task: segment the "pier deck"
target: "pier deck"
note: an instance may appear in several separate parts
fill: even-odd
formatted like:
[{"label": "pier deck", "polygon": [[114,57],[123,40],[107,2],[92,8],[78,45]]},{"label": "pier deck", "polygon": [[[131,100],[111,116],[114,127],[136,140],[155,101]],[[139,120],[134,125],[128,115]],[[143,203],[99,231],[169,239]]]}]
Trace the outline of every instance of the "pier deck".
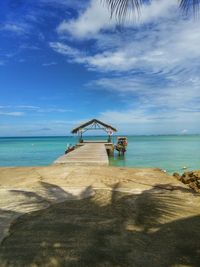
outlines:
[{"label": "pier deck", "polygon": [[109,165],[109,161],[108,156],[106,149],[107,145],[108,146],[113,144],[108,143],[98,142],[89,142],[85,143],[79,144],[80,147],[76,148],[75,150],[70,152],[67,154],[63,155],[57,159],[54,163],[55,164],[79,165]]}]

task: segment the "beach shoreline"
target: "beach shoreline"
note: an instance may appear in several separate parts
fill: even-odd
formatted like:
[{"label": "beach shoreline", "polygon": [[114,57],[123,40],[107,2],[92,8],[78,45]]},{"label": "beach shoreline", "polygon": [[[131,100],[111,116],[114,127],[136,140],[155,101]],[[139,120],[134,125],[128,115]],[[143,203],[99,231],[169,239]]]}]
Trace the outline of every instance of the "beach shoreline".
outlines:
[{"label": "beach shoreline", "polygon": [[[151,168],[158,167],[172,174],[176,172],[180,173],[184,171],[190,171],[195,169],[199,169],[200,150],[198,149],[200,137],[199,135],[195,136],[175,136],[177,135],[168,136],[162,135],[164,136],[128,136],[128,148],[125,157],[118,157],[117,153],[109,159],[110,166],[141,168]],[[0,144],[1,148],[0,153],[0,166],[6,166],[10,167],[15,166],[45,166],[49,165],[65,152],[64,151],[69,144],[75,145],[77,142],[77,138],[70,136],[72,137],[49,137],[5,138],[0,138]],[[101,137],[84,137],[89,139],[93,138],[96,139]],[[113,143],[116,143],[116,137],[114,137]],[[183,169],[185,167],[188,169]]]}]

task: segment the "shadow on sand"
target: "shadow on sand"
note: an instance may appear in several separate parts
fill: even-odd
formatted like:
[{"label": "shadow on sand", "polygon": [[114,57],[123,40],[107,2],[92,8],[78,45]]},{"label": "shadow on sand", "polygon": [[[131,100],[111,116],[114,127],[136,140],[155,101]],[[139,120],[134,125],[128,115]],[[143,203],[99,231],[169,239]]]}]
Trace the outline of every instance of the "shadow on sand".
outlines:
[{"label": "shadow on sand", "polygon": [[[124,193],[117,191],[119,184],[115,184],[113,191],[105,190],[97,190],[95,196],[81,200],[69,200],[59,204],[54,204],[50,208],[30,213],[19,218],[10,230],[10,235],[2,243],[0,249],[0,267],[35,267],[39,266],[44,267],[64,266],[75,267],[127,267],[131,266],[136,267],[158,267],[189,266],[200,267],[200,216],[195,216],[177,220],[176,214],[177,210],[181,212],[183,204],[181,199],[170,192],[156,192],[152,189],[137,195]],[[52,185],[44,184],[45,190],[49,191],[49,195],[53,194]],[[90,187],[85,190],[91,190]]]}]

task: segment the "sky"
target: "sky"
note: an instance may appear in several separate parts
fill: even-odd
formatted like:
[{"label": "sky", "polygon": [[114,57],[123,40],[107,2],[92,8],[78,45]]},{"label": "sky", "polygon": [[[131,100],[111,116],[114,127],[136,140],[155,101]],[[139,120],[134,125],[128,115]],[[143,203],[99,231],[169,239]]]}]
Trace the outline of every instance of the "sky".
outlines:
[{"label": "sky", "polygon": [[92,118],[96,118],[115,126],[121,134],[145,135],[158,134],[196,134],[200,132],[200,21],[192,16],[184,16],[178,8],[178,1],[170,0],[154,0],[145,4],[142,8],[139,16],[129,16],[122,24],[114,17],[110,18],[110,12],[106,4],[99,0],[5,0],[1,2],[0,15],[0,136],[37,136],[68,135],[73,127]]}]

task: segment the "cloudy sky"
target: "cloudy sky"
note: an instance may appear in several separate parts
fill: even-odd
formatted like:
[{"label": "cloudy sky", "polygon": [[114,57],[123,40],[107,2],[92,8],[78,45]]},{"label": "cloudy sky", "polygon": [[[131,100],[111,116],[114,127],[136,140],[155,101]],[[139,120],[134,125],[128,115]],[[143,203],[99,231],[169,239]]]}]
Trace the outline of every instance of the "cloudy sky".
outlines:
[{"label": "cloudy sky", "polygon": [[177,0],[155,0],[142,8],[140,17],[130,17],[120,26],[115,18],[110,19],[110,13],[106,5],[99,0],[6,0],[1,3],[0,16],[0,136],[59,135],[68,135],[72,127],[78,123],[93,118],[97,118],[112,124],[118,128],[120,133],[135,134],[189,134],[200,133],[200,21],[195,19],[191,16],[184,17],[178,9]]}]

